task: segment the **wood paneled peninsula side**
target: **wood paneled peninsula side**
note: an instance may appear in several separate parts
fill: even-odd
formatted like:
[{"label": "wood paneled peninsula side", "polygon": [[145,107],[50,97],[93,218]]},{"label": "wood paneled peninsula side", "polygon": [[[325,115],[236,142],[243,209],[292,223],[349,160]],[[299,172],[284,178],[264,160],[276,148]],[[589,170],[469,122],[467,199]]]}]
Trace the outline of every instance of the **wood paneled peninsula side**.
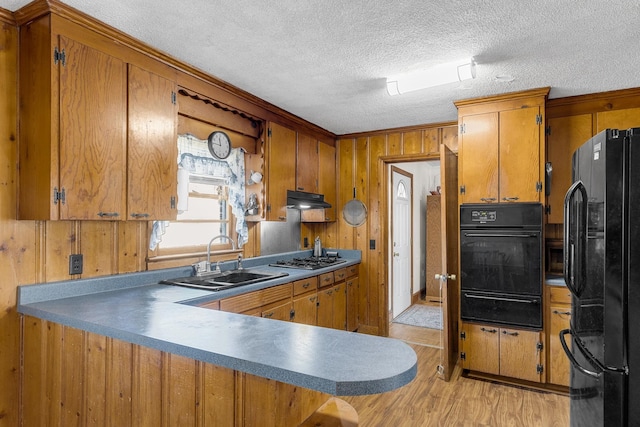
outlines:
[{"label": "wood paneled peninsula side", "polygon": [[[18,295],[24,338],[24,420],[32,426],[55,421],[63,425],[88,424],[95,418],[116,420],[116,425],[284,425],[299,425],[333,395],[338,396],[382,393],[406,385],[416,376],[417,357],[413,349],[401,341],[345,331],[208,309],[200,306],[219,300],[284,284],[360,263],[360,251],[340,251],[346,263],[316,270],[284,269],[267,265],[285,257],[307,256],[308,250],[244,260],[244,269],[279,272],[286,270],[289,276],[217,292],[159,284],[160,280],[189,275],[191,266],[186,267],[18,287]],[[235,267],[235,263],[222,263],[222,271]]]}]

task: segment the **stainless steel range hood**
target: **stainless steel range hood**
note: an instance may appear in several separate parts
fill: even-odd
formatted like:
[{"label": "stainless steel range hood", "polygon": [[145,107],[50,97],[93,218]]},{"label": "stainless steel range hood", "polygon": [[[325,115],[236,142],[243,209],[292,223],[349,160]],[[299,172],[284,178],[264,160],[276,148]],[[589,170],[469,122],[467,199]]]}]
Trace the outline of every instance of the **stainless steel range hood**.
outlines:
[{"label": "stainless steel range hood", "polygon": [[303,210],[310,209],[316,209],[331,208],[331,205],[324,200],[324,195],[320,194],[297,191],[287,190],[287,207]]}]

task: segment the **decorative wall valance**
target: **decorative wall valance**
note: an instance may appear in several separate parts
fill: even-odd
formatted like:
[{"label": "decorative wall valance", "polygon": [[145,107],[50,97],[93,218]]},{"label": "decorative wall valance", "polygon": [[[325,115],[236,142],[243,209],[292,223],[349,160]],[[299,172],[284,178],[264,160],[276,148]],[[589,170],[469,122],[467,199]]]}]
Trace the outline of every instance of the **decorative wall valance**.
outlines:
[{"label": "decorative wall valance", "polygon": [[[228,122],[218,122],[219,120],[212,119],[211,123],[252,137],[258,139],[262,133],[264,128],[264,120],[253,116],[237,109],[217,101],[212,100],[204,96],[180,87],[178,94],[203,103],[223,112],[228,113],[236,117],[229,118]],[[209,121],[207,115],[197,114],[193,111],[184,111],[191,110],[188,106],[183,109],[181,104],[180,112],[198,119],[205,121]],[[246,123],[242,124],[237,122],[237,118],[241,118]]]}]

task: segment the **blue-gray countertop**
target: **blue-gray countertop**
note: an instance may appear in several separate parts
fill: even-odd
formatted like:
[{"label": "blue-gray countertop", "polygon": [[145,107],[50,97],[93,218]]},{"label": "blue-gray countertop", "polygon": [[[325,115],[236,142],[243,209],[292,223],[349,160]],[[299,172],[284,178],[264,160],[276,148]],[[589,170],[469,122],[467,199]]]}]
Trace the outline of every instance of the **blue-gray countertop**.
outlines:
[{"label": "blue-gray countertop", "polygon": [[[286,269],[266,266],[279,259],[309,256],[309,251],[292,252],[273,256],[250,258],[243,260],[244,268],[289,273],[287,277],[220,291],[213,291],[158,284],[159,280],[188,276],[192,267],[178,268],[18,287],[18,312],[64,325],[279,381],[335,395],[356,395],[380,393],[398,388],[410,382],[417,373],[417,357],[412,348],[399,340],[200,308],[195,305],[320,274],[360,262],[360,251],[340,251],[340,255],[348,262],[336,266],[315,270]],[[233,268],[236,263],[222,263],[222,271]]]}]

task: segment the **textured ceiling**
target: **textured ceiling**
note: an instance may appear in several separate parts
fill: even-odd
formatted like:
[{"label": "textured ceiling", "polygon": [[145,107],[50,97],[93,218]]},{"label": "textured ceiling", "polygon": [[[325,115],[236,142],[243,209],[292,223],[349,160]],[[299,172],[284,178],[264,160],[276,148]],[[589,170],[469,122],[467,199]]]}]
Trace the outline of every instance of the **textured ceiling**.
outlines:
[{"label": "textured ceiling", "polygon": [[[547,86],[551,86],[550,99],[640,86],[640,2],[636,0],[415,0],[394,1],[368,0],[285,0],[256,2],[248,0],[111,0],[107,1],[63,0],[69,5],[208,73],[336,134],[340,134],[456,120],[455,100]],[[477,79],[463,83],[451,84],[392,97],[386,93],[386,76],[471,56],[477,61]],[[25,0],[0,0],[0,7],[13,11],[29,2]],[[496,81],[498,75],[512,75],[512,82]]]}]

